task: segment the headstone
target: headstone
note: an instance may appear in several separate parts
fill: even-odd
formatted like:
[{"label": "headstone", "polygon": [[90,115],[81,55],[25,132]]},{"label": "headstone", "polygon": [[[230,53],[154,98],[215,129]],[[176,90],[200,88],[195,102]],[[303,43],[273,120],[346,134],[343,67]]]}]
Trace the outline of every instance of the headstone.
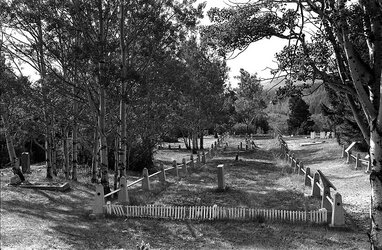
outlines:
[{"label": "headstone", "polygon": [[224,190],[225,188],[224,171],[224,165],[222,164],[217,166],[218,188],[220,190]]},{"label": "headstone", "polygon": [[324,132],[320,132],[320,139],[325,139],[326,133]]},{"label": "headstone", "polygon": [[311,139],[315,139],[316,133],[315,132],[311,132],[311,136],[310,134]]},{"label": "headstone", "polygon": [[30,160],[29,153],[27,152],[23,152],[21,156],[21,160],[22,172],[25,173],[30,173]]}]

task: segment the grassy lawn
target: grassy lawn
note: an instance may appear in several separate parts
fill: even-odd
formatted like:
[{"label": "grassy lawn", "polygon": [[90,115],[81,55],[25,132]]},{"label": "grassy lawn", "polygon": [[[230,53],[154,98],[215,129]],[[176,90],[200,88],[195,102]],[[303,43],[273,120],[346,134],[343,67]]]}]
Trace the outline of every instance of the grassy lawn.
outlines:
[{"label": "grassy lawn", "polygon": [[[71,191],[63,193],[59,192],[25,189],[7,186],[11,173],[10,169],[1,169],[1,249],[132,249],[143,240],[151,245],[153,249],[368,249],[367,225],[369,191],[368,176],[362,171],[353,169],[340,158],[340,148],[334,141],[307,147],[300,147],[299,143],[311,140],[300,138],[286,138],[290,147],[303,162],[312,169],[320,169],[328,176],[342,196],[346,213],[346,227],[341,229],[305,224],[262,222],[215,221],[207,222],[112,218],[100,218],[93,220],[89,219],[95,187],[88,183],[91,177],[81,176],[79,182],[70,181]],[[277,158],[279,152],[276,140],[256,140],[257,150],[239,152],[239,161],[235,161],[237,146],[243,139],[229,138],[229,147],[204,166],[192,170],[187,178],[177,179],[170,175],[165,185],[161,184],[155,179],[152,192],[144,192],[137,187],[129,191],[132,204],[204,205],[208,206],[212,205],[299,210],[315,210],[319,208],[320,202],[307,196],[309,189],[304,186],[302,177],[293,174],[285,163]],[[179,160],[184,157],[189,157],[189,151],[161,150],[156,153],[156,160],[168,163],[173,159]],[[227,192],[217,192],[216,167],[219,163],[225,165]],[[44,166],[35,165],[27,179],[31,181],[43,181],[45,174]],[[53,181],[65,181],[59,177]],[[137,178],[130,176],[129,182]]]}]

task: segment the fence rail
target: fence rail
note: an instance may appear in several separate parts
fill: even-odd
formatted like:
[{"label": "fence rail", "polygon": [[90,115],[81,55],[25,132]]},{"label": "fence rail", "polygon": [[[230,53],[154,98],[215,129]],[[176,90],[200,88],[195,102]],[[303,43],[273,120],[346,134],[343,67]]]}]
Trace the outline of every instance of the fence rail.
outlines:
[{"label": "fence rail", "polygon": [[346,163],[348,164],[352,163],[353,160],[355,164],[355,169],[362,169],[362,165],[366,166],[366,171],[371,171],[371,160],[369,155],[368,154],[368,159],[364,160],[365,159],[361,159],[361,157],[359,153],[355,154],[352,153],[352,148],[355,146],[356,142],[354,142],[347,148],[346,149],[345,145],[343,145],[342,152],[342,158],[346,158]]},{"label": "fence rail", "polygon": [[118,202],[122,203],[126,203],[129,201],[128,192],[128,188],[132,187],[132,186],[141,184],[142,189],[150,191],[151,187],[150,183],[154,180],[152,179],[159,177],[159,181],[164,182],[166,181],[166,172],[173,170],[176,177],[188,175],[188,169],[193,168],[197,165],[201,165],[206,164],[207,160],[214,157],[218,148],[222,146],[225,138],[221,135],[211,146],[211,148],[201,153],[200,155],[199,151],[195,160],[192,154],[190,157],[190,160],[182,159],[182,163],[179,164],[174,160],[171,167],[165,168],[164,164],[160,164],[160,171],[158,171],[149,175],[148,171],[145,167],[142,174],[143,177],[128,184],[127,183],[126,177],[122,176],[119,182],[119,188],[107,194],[104,194],[104,190],[102,185],[100,184],[96,186],[96,190],[93,207],[93,213],[95,215],[104,213],[103,208],[105,204],[105,198],[111,197],[113,195],[118,195]]},{"label": "fence rail", "polygon": [[309,167],[305,167],[303,163],[295,157],[293,153],[289,150],[287,144],[280,133],[277,136],[282,152],[282,156],[294,171],[296,173],[300,175],[304,173],[304,181],[305,185],[312,187],[310,197],[321,198],[321,208],[326,210],[331,223],[330,226],[335,227],[339,227],[344,226],[345,222],[344,217],[344,210],[342,204],[342,196],[337,192],[332,195],[330,189],[336,190],[335,186],[331,183],[327,177],[319,169],[312,177]]},{"label": "fence rail", "polygon": [[107,215],[111,215],[122,216],[130,218],[146,218],[161,219],[184,220],[246,220],[259,220],[260,218],[272,221],[286,221],[295,223],[302,222],[320,224],[327,223],[327,209],[321,209],[317,211],[295,211],[266,209],[261,209],[238,207],[231,207],[205,206],[160,206],[156,205],[140,206],[133,206],[113,205],[109,203],[104,206]]}]

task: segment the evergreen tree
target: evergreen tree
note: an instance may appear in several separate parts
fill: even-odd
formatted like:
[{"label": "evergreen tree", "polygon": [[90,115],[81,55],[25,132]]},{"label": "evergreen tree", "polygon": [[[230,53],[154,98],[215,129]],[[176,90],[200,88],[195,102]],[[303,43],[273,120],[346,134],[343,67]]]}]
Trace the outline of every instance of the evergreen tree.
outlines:
[{"label": "evergreen tree", "polygon": [[290,98],[289,102],[289,106],[290,110],[289,119],[287,120],[288,128],[288,132],[291,134],[307,134],[311,129],[314,124],[314,123],[311,119],[311,114],[309,110],[309,105],[300,97],[302,96],[294,96]]}]

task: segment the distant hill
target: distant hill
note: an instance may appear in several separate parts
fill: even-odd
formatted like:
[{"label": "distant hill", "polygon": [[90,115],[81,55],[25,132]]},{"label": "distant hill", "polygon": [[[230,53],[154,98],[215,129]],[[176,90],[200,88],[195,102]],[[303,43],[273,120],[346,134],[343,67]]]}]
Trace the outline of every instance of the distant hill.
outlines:
[{"label": "distant hill", "polygon": [[[266,90],[276,90],[280,87],[286,86],[285,85],[286,80],[285,77],[276,77],[273,79],[269,79],[261,80],[261,85],[263,85],[265,91]],[[296,81],[295,83],[296,85],[300,85],[304,84],[304,83],[303,81]],[[316,85],[318,86],[321,82],[321,80],[317,80],[315,84]],[[313,81],[309,80],[305,83],[309,84],[313,83],[311,82]]]}]

